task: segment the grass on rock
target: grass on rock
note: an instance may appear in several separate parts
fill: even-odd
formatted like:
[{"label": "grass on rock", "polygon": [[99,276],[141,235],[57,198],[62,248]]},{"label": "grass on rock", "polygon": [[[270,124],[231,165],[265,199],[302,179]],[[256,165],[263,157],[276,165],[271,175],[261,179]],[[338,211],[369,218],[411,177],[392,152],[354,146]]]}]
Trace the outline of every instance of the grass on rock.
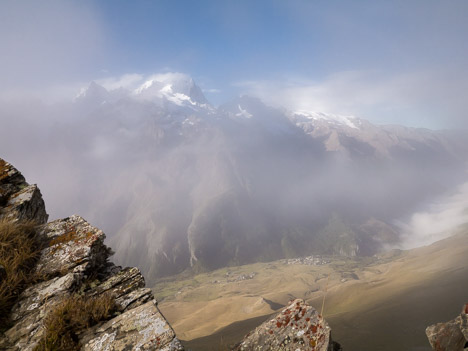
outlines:
[{"label": "grass on rock", "polygon": [[8,327],[10,310],[21,292],[36,279],[33,268],[40,254],[40,246],[37,240],[36,233],[37,225],[33,222],[16,222],[0,220],[0,322],[0,331]]},{"label": "grass on rock", "polygon": [[44,321],[45,333],[34,351],[76,351],[81,349],[78,336],[80,332],[95,325],[101,321],[109,319],[115,310],[115,298],[109,294],[104,294],[97,297],[90,297],[75,295],[69,297],[55,307],[47,316]]}]

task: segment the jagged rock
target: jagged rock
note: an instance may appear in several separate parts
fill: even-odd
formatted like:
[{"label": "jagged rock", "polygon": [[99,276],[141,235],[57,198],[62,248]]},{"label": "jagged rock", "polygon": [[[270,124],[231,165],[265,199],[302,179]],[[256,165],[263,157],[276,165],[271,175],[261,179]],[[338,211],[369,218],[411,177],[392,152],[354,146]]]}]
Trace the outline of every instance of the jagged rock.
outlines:
[{"label": "jagged rock", "polygon": [[426,328],[426,334],[433,349],[437,351],[457,351],[468,350],[468,303],[463,308],[460,316],[449,322],[432,325]]},{"label": "jagged rock", "polygon": [[[466,340],[468,341],[468,303],[466,303],[464,307],[460,316],[461,318],[461,323],[460,327],[463,334]],[[465,347],[468,347],[468,345],[465,345]]]},{"label": "jagged rock", "polygon": [[23,292],[19,301],[15,305],[12,311],[11,317],[14,322],[19,320],[33,311],[39,310],[44,304],[49,303],[54,299],[57,298],[61,299],[64,295],[69,295],[74,290],[73,287],[78,285],[82,278],[82,274],[70,273],[64,276],[53,278],[53,279],[34,285]]},{"label": "jagged rock", "polygon": [[[69,297],[77,294],[89,299],[104,294],[111,294],[115,300],[116,310],[109,320],[104,321],[90,329],[77,334],[83,350],[157,350],[176,351],[183,349],[174,332],[159,310],[150,289],[146,288],[144,278],[137,268],[122,268],[108,262],[111,251],[104,243],[105,235],[101,230],[91,225],[79,216],[75,215],[67,218],[53,221],[42,226],[37,235],[43,246],[34,270],[37,282],[23,291],[12,308],[10,318],[13,325],[0,336],[0,350],[20,350],[33,351],[45,332],[43,322],[46,316],[59,304]],[[40,223],[46,222],[47,216],[41,194],[37,187],[28,185],[21,174],[11,165],[0,159],[0,218],[6,218],[13,221],[20,220],[34,220]],[[3,273],[0,266],[0,280]]]},{"label": "jagged rock", "polygon": [[0,340],[0,347],[8,345],[8,349],[15,350],[33,350],[44,333],[42,322],[47,313],[62,301],[66,297],[70,296],[76,286],[82,278],[82,274],[70,273],[62,277],[58,277],[32,286],[24,291],[21,295],[19,300],[13,308],[11,315],[14,326],[5,332],[5,339],[3,344]]},{"label": "jagged rock", "polygon": [[4,218],[12,220],[33,220],[40,224],[46,223],[48,218],[45,208],[45,205],[40,192],[36,185],[29,185],[19,171],[10,164],[0,158],[0,219]]},{"label": "jagged rock", "polygon": [[25,179],[19,171],[9,163],[4,160],[0,158],[0,183],[2,184],[2,188],[14,187],[18,187],[26,183]]},{"label": "jagged rock", "polygon": [[284,309],[272,319],[265,322],[250,333],[233,349],[237,351],[250,350],[289,350],[294,351],[298,350],[305,351],[309,350],[318,351],[336,351],[341,350],[340,346],[331,340],[330,328],[326,322],[312,306],[306,304],[303,300],[297,299]]},{"label": "jagged rock", "polygon": [[37,273],[49,276],[61,275],[72,270],[76,272],[81,271],[89,272],[104,267],[111,252],[109,248],[104,245],[105,234],[100,230],[92,226],[79,216],[74,215],[67,218],[50,222],[44,226],[41,234],[47,242],[46,248],[41,252],[41,256],[37,264],[36,269]]},{"label": "jagged rock", "polygon": [[161,314],[156,305],[155,301],[150,301],[145,304],[135,308],[131,309],[106,323],[82,338],[84,341],[83,351],[114,350],[165,350],[169,351],[184,350],[180,343],[175,337],[175,333]]},{"label": "jagged rock", "polygon": [[[40,234],[48,244],[42,251],[36,267],[37,274],[51,278],[25,290],[13,308],[11,318],[16,324],[5,333],[4,343],[0,343],[0,347],[7,345],[10,349],[23,350],[32,350],[43,335],[42,320],[52,308],[66,297],[77,292],[89,297],[94,297],[108,292],[114,296],[118,311],[123,313],[107,322],[108,327],[101,327],[86,335],[81,343],[88,345],[83,349],[96,350],[103,350],[107,348],[117,350],[127,347],[137,350],[140,346],[144,349],[183,350],[172,329],[159,311],[150,289],[144,287],[145,283],[143,277],[137,268],[122,269],[106,262],[111,252],[103,243],[105,235],[102,231],[92,226],[79,216],[72,216],[65,219],[54,221],[44,226]],[[111,328],[110,334],[105,333],[106,328]],[[91,275],[96,277],[89,281]]]},{"label": "jagged rock", "polygon": [[130,306],[135,307],[153,299],[151,289],[147,288],[144,288],[145,282],[143,277],[138,269],[133,267],[122,270],[96,286],[89,292],[89,296],[94,296],[105,293],[111,293],[115,298],[119,311],[127,310]]}]

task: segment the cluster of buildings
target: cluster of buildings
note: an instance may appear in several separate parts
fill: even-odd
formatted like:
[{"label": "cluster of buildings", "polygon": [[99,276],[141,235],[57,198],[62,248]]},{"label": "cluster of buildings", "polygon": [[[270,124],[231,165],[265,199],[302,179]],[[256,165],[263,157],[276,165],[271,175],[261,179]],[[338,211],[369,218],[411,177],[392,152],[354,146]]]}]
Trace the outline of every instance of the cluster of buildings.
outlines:
[{"label": "cluster of buildings", "polygon": [[311,255],[313,256],[302,257],[290,259],[285,259],[281,261],[284,264],[290,265],[294,264],[311,265],[315,265],[315,266],[328,264],[332,261],[328,259],[327,259],[320,255],[315,255],[317,256]]}]

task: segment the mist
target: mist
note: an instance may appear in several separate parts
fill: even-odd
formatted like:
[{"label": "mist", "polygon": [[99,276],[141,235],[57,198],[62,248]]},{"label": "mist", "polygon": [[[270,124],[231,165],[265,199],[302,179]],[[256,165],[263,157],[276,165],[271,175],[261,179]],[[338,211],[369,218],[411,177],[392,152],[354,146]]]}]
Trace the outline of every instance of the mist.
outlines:
[{"label": "mist", "polygon": [[0,3],[0,74],[2,78],[0,84],[0,97],[4,99],[15,99],[19,101],[30,98],[53,101],[70,98],[83,83],[93,79],[102,67],[96,70],[95,65],[102,65],[106,61],[108,44],[105,40],[105,30],[101,19],[89,2],[74,3],[50,0],[39,3],[35,1],[13,1],[7,0]]},{"label": "mist", "polygon": [[430,244],[436,241],[444,239],[457,233],[462,227],[468,223],[468,183],[464,183],[448,194],[438,198],[426,206],[426,210],[417,212],[411,215],[407,223],[398,223],[402,231],[402,238],[401,247],[408,249]]},{"label": "mist", "polygon": [[[453,224],[461,224],[466,218],[461,210],[466,204],[460,195],[438,205],[437,210],[443,214],[452,213],[435,235],[432,221],[438,221],[434,211],[419,213],[436,199],[466,182],[465,161],[462,144],[449,133],[392,126],[375,126],[364,120],[350,120],[360,126],[358,130],[325,120],[300,121],[284,109],[270,107],[258,99],[246,96],[231,101],[216,108],[197,101],[204,101],[190,78],[182,74],[166,74],[147,77],[129,75],[123,80],[129,83],[124,87],[111,80],[104,81],[109,90],[93,82],[77,99],[45,104],[37,100],[1,102],[0,147],[3,157],[20,169],[28,180],[39,185],[52,220],[78,213],[105,231],[119,264],[140,266],[150,283],[159,277],[189,269],[199,271],[237,264],[314,254],[373,255],[389,245],[417,246],[427,244],[444,236]],[[151,95],[137,95],[128,89],[155,79],[181,81],[174,85],[187,90],[164,95],[164,83]]]}]

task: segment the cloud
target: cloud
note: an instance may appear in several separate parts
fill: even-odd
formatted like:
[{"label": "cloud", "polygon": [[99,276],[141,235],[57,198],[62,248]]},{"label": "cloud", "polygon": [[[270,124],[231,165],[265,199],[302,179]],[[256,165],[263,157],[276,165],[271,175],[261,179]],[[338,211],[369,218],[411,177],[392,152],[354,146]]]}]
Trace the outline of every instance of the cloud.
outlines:
[{"label": "cloud", "polygon": [[394,123],[414,126],[439,128],[468,127],[466,112],[466,101],[464,92],[468,89],[468,77],[461,72],[457,73],[447,69],[441,71],[401,73],[389,76],[379,71],[374,70],[364,71],[343,71],[332,74],[321,80],[310,80],[294,77],[289,77],[273,80],[255,80],[235,82],[234,85],[247,94],[257,96],[269,104],[285,107],[294,110],[306,110],[348,115],[350,114],[369,119],[377,123]]},{"label": "cloud", "polygon": [[94,66],[104,61],[106,48],[105,31],[95,9],[87,2],[67,2],[53,0],[37,1],[19,1],[8,0],[0,2],[0,74],[2,78],[0,82],[0,94],[11,94],[15,91],[20,92],[39,90],[43,87],[57,86],[74,81],[79,81],[96,74]]},{"label": "cloud", "polygon": [[456,193],[440,199],[432,204],[426,211],[421,211],[413,214],[407,223],[397,223],[401,229],[403,234],[403,240],[402,247],[408,249],[424,245],[428,245],[434,242],[451,236],[461,226],[468,223],[468,182],[459,187]]},{"label": "cloud", "polygon": [[211,89],[203,89],[201,90],[205,93],[213,93],[218,94],[216,93],[221,93],[221,90],[219,89],[213,88],[209,88]]},{"label": "cloud", "polygon": [[104,87],[109,90],[115,90],[113,89],[123,88],[131,90],[135,89],[137,86],[143,82],[144,78],[141,74],[133,73],[128,73],[130,74],[125,74],[121,76],[115,77],[109,77],[101,79],[96,80],[96,82]]}]

